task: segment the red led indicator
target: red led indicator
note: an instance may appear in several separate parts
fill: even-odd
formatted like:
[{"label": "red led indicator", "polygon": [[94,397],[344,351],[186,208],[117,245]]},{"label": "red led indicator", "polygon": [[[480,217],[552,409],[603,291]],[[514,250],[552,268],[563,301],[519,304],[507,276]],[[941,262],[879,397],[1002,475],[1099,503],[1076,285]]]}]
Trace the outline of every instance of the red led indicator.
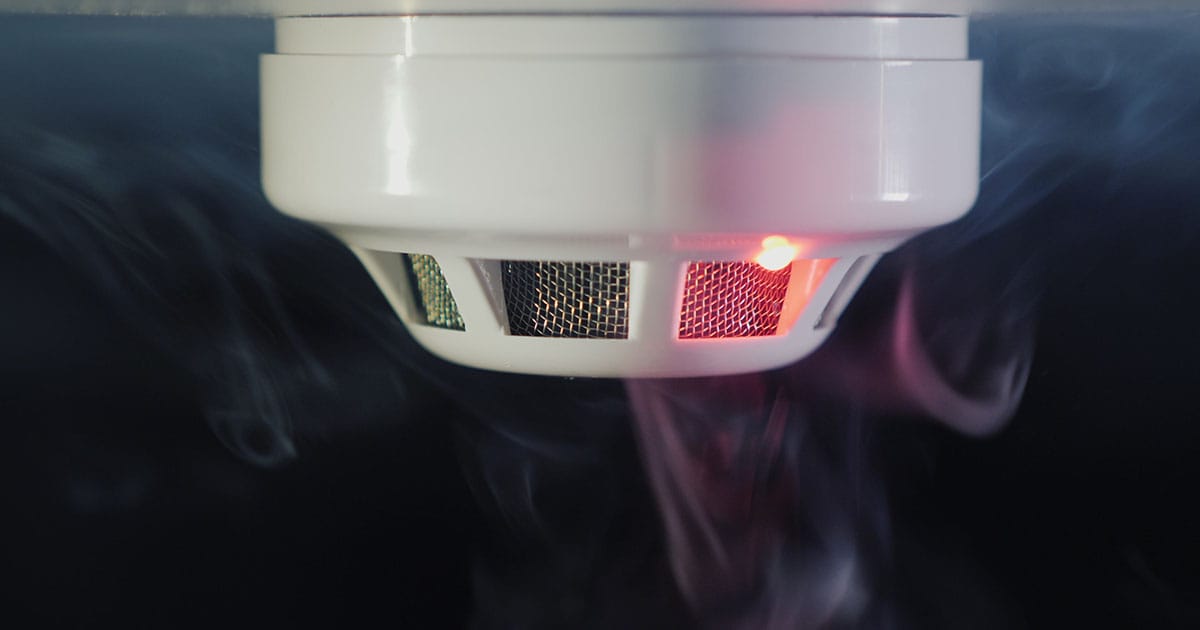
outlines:
[{"label": "red led indicator", "polygon": [[799,253],[799,247],[789,242],[787,238],[780,236],[770,236],[763,240],[762,249],[755,259],[757,264],[770,271],[778,271],[790,266]]}]

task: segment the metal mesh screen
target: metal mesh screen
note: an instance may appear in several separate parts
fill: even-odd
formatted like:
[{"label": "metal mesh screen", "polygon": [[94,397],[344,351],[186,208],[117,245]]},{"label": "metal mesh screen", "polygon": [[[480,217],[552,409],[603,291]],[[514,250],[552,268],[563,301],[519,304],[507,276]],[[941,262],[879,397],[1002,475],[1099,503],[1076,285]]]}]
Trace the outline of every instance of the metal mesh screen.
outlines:
[{"label": "metal mesh screen", "polygon": [[607,339],[623,339],[628,337],[629,263],[552,262],[546,261],[502,261],[504,293],[510,334],[520,336]]},{"label": "metal mesh screen", "polygon": [[465,330],[465,325],[449,287],[439,265],[432,256],[419,254],[405,254],[411,283],[415,287],[418,299],[414,301],[428,325],[451,330]]},{"label": "metal mesh screen", "polygon": [[686,339],[753,337],[777,334],[791,275],[791,266],[772,272],[753,262],[691,262],[685,280],[679,332],[679,338]]}]

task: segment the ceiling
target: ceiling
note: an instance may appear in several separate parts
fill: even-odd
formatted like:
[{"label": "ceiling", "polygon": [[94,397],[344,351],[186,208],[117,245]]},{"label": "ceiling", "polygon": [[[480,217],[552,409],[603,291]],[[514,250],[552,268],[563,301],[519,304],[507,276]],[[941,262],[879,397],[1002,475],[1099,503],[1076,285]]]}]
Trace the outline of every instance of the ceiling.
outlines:
[{"label": "ceiling", "polygon": [[934,14],[1103,11],[1200,10],[1200,0],[502,0],[134,0],[0,0],[0,12],[122,15],[336,15],[406,13],[576,13],[599,12],[657,13],[694,12],[737,13],[837,13]]}]

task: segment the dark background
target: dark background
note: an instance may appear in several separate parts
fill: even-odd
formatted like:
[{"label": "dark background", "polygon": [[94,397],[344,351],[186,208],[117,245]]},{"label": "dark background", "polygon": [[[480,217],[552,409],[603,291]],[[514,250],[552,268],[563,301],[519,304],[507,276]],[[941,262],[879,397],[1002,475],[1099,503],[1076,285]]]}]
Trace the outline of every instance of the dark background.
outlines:
[{"label": "dark background", "polygon": [[[411,344],[354,260],[326,235],[273,213],[257,190],[257,55],[272,47],[268,21],[0,17],[0,458],[3,462],[5,617],[60,627],[300,625],[432,627],[487,626],[668,627],[690,624],[666,573],[653,505],[641,474],[619,383],[498,376],[442,364]],[[1194,401],[1200,377],[1200,240],[1200,119],[1194,82],[1196,20],[1171,17],[1125,22],[1108,19],[987,19],[975,24],[973,47],[988,64],[985,171],[980,207],[973,219],[912,244],[907,254],[922,254],[1004,288],[1008,275],[1038,278],[1019,298],[1037,311],[1036,351],[1026,397],[1010,426],[994,438],[971,439],[914,418],[881,419],[877,455],[891,515],[896,580],[890,594],[903,628],[1200,627],[1200,524],[1195,514],[1200,418]],[[846,317],[869,324],[903,252],[873,277]],[[512,508],[505,480],[538,473],[538,514]]]}]

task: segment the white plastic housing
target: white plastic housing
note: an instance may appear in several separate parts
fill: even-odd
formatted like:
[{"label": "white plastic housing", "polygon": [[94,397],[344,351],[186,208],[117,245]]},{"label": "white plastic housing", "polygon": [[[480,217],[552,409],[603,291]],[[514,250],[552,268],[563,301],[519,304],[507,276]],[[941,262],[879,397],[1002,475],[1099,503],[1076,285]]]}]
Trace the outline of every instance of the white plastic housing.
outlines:
[{"label": "white plastic housing", "polygon": [[[325,226],[352,246],[419,343],[448,360],[481,368],[556,375],[631,377],[704,375],[764,370],[796,361],[817,347],[877,257],[923,230],[957,219],[972,206],[977,190],[980,112],[980,65],[967,59],[966,19],[953,17],[675,16],[431,16],[419,17],[288,18],[277,21],[277,54],[262,59],[263,177],[268,198],[284,212]],[[683,277],[689,261],[753,261],[765,236],[785,236],[805,259],[838,259],[792,326],[778,335],[710,340],[678,339]],[[628,340],[520,337],[508,334],[497,260],[631,262]],[[416,316],[400,252],[435,256],[463,317],[465,332],[427,326]]]}]

